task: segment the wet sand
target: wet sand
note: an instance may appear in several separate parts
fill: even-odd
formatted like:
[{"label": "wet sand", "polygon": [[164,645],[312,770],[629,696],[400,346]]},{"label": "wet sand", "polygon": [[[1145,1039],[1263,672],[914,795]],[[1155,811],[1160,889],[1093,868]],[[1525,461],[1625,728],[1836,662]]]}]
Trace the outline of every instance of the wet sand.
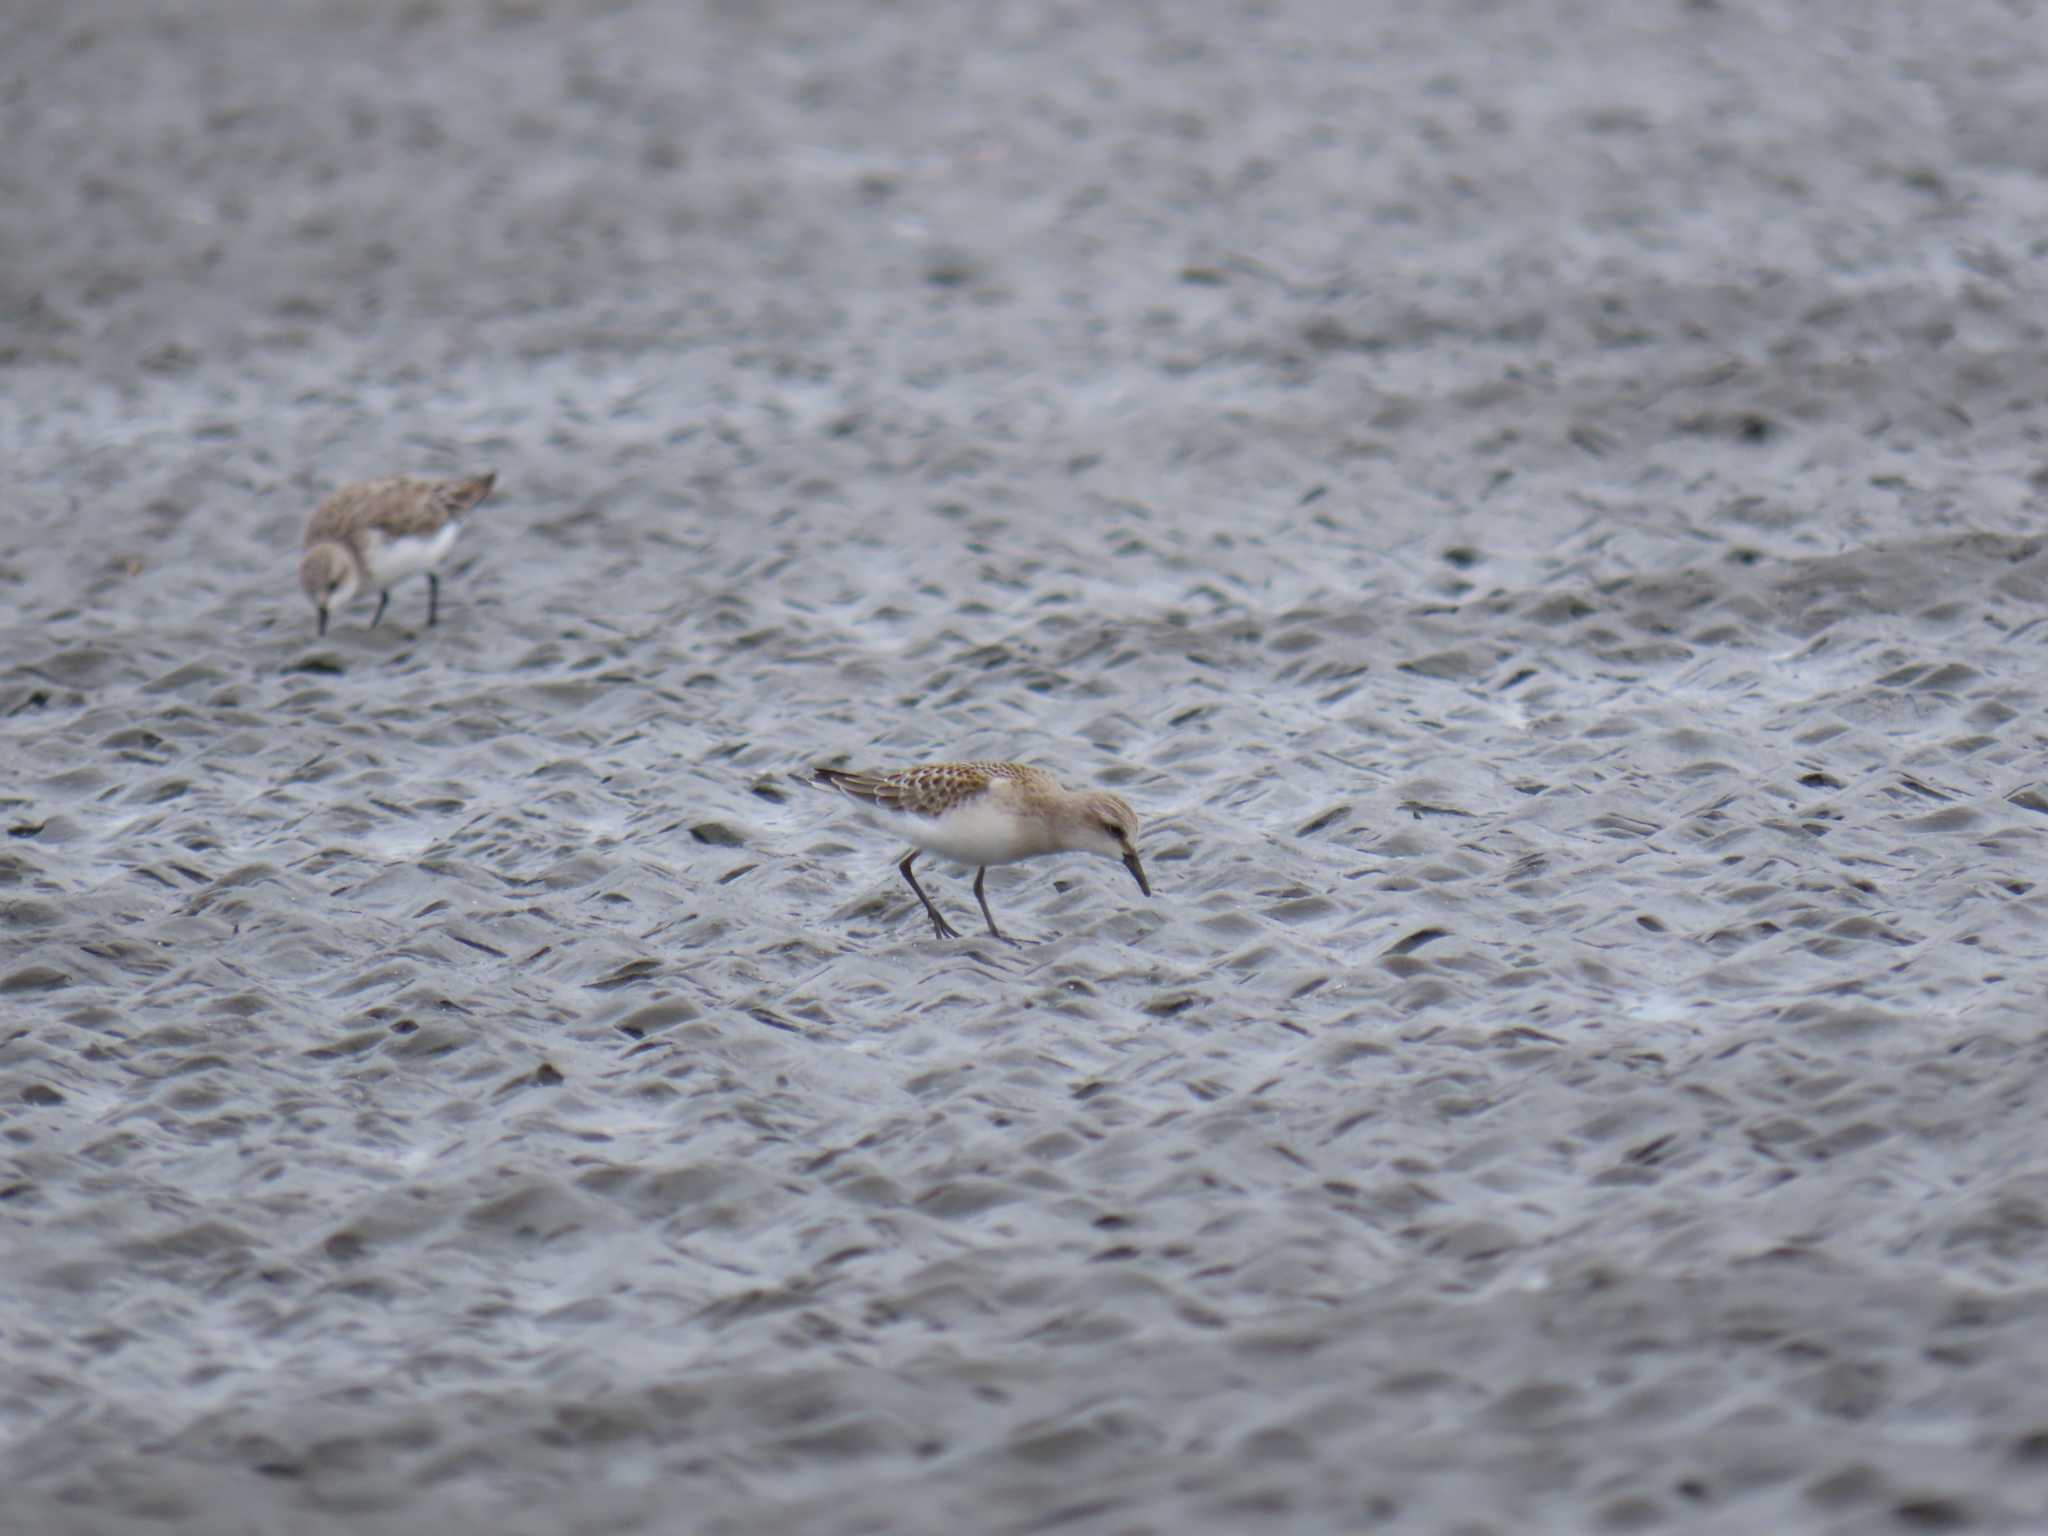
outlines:
[{"label": "wet sand", "polygon": [[[2043,33],[2019,6],[1716,4],[677,5],[24,2],[0,28],[0,433],[9,467],[0,538],[0,1530],[42,1533],[1082,1532],[2031,1531],[2048,1502],[2044,652]],[[1111,861],[1074,857],[991,871],[991,901],[1029,946],[937,941],[892,867],[902,851],[795,772],[956,756],[1028,759],[1135,804],[1152,901]],[[445,571],[436,629],[420,582],[315,627],[292,579],[307,511],[345,479],[493,470],[500,480]],[[956,920],[974,913],[968,873],[935,868],[927,887]]]}]

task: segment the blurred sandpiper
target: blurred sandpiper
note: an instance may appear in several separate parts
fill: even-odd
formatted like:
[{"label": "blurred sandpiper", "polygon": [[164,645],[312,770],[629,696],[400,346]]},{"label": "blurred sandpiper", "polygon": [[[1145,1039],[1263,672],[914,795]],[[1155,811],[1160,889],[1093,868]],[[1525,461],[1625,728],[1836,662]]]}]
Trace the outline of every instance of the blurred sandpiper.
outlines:
[{"label": "blurred sandpiper", "polygon": [[331,610],[349,602],[359,591],[375,588],[380,596],[370,627],[381,621],[394,583],[423,571],[429,582],[429,627],[438,620],[438,567],[450,551],[468,513],[493,490],[495,473],[486,473],[472,478],[439,480],[405,477],[355,482],[340,487],[321,502],[308,521],[299,573],[300,585],[317,610],[319,634],[324,635]]}]

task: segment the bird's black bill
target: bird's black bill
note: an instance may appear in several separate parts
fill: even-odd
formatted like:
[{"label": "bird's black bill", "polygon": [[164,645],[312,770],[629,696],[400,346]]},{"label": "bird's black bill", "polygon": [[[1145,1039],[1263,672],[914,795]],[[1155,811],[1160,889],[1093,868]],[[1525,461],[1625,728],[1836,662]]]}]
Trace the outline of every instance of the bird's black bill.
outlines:
[{"label": "bird's black bill", "polygon": [[1138,856],[1134,850],[1124,856],[1123,862],[1132,874],[1143,894],[1149,898],[1152,893]]}]

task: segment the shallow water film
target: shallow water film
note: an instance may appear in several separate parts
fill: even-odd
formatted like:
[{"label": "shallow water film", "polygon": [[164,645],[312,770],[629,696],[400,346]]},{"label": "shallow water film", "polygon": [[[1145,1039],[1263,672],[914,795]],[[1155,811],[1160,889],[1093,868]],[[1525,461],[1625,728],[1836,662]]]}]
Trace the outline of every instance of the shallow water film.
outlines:
[{"label": "shallow water film", "polygon": [[[2044,224],[2044,17],[2027,4],[1570,3],[634,3],[630,0],[12,0],[0,49],[0,1536],[898,1532],[2034,1532],[2048,1506],[2048,1064]],[[1132,803],[1151,899],[1114,860],[1070,854],[991,869],[988,895],[1015,947],[981,933],[968,870],[925,860],[919,877],[965,937],[940,941],[894,868],[905,846],[799,775],[957,758],[1025,761]],[[324,638],[294,578],[308,511],[348,479],[498,473],[442,573],[437,627],[421,579],[337,612]]]}]

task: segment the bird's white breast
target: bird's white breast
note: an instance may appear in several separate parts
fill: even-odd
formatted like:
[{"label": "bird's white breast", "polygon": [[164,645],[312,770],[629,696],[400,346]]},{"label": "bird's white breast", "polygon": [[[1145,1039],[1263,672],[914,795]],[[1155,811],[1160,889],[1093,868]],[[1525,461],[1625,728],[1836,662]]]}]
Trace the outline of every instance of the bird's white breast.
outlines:
[{"label": "bird's white breast", "polygon": [[935,817],[906,814],[888,816],[887,824],[921,849],[966,865],[1001,865],[1047,851],[1048,844],[1034,818],[1020,817],[1014,807],[993,794],[983,794],[961,803]]},{"label": "bird's white breast", "polygon": [[366,563],[374,583],[379,587],[388,587],[407,576],[435,569],[447,555],[460,532],[461,522],[452,520],[430,535],[391,537],[373,534],[366,542]]}]

